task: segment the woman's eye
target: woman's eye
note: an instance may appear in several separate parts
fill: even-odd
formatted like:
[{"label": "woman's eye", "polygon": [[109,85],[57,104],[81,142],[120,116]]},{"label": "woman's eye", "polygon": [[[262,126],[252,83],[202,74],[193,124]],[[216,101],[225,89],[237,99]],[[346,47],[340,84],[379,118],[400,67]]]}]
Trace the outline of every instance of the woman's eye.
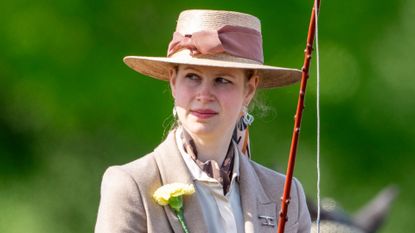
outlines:
[{"label": "woman's eye", "polygon": [[190,74],[186,74],[185,77],[187,79],[195,81],[200,80],[200,77],[197,75],[193,73],[188,73]]},{"label": "woman's eye", "polygon": [[215,79],[215,82],[221,84],[229,84],[233,83],[229,80],[222,77],[219,77]]}]

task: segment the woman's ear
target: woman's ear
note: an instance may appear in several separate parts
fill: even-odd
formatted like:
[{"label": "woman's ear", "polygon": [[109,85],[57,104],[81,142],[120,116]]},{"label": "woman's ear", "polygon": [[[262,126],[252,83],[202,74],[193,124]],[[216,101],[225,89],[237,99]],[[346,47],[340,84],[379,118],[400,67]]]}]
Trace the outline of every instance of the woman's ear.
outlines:
[{"label": "woman's ear", "polygon": [[255,93],[259,83],[259,76],[257,75],[257,71],[255,70],[251,77],[249,79],[247,83],[246,90],[245,100],[244,104],[247,106],[248,106],[252,99],[255,95]]},{"label": "woman's ear", "polygon": [[170,67],[168,73],[169,77],[169,81],[172,93],[172,96],[175,97],[175,87],[176,81],[177,71],[175,67]]}]

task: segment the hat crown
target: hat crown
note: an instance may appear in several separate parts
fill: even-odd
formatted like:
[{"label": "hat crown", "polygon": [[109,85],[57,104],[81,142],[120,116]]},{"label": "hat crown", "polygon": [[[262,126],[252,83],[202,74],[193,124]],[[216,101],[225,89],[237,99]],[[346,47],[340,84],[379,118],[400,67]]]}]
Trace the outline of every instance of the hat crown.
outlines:
[{"label": "hat crown", "polygon": [[217,30],[227,25],[245,27],[253,29],[261,32],[261,27],[260,20],[256,17],[248,14],[237,12],[229,11],[207,10],[187,10],[180,13],[179,17],[177,22],[176,31],[184,35],[204,30]]}]

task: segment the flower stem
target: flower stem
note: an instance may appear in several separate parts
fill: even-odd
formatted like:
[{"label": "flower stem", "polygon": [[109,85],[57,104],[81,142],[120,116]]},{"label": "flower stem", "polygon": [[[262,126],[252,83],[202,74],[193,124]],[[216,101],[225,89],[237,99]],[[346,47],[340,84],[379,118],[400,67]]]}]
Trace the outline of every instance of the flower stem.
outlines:
[{"label": "flower stem", "polygon": [[185,222],[184,219],[183,209],[178,210],[180,211],[176,211],[176,214],[178,218],[179,222],[180,222],[184,232],[187,233],[189,233],[189,231]]}]

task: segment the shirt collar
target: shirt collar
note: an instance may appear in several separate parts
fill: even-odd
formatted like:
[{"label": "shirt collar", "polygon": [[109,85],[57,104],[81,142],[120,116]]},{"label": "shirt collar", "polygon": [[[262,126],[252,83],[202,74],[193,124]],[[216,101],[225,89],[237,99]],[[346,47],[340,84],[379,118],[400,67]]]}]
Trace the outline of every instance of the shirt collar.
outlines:
[{"label": "shirt collar", "polygon": [[[181,154],[194,180],[204,181],[211,182],[218,182],[217,180],[211,177],[204,171],[202,169],[196,162],[189,153],[187,153],[184,147],[183,136],[182,138],[183,129],[180,127],[178,127],[175,133],[176,143]],[[230,186],[235,181],[239,182],[239,151],[235,142],[234,143],[233,139],[230,145],[234,151],[233,152],[233,168],[231,173],[231,177]]]}]

